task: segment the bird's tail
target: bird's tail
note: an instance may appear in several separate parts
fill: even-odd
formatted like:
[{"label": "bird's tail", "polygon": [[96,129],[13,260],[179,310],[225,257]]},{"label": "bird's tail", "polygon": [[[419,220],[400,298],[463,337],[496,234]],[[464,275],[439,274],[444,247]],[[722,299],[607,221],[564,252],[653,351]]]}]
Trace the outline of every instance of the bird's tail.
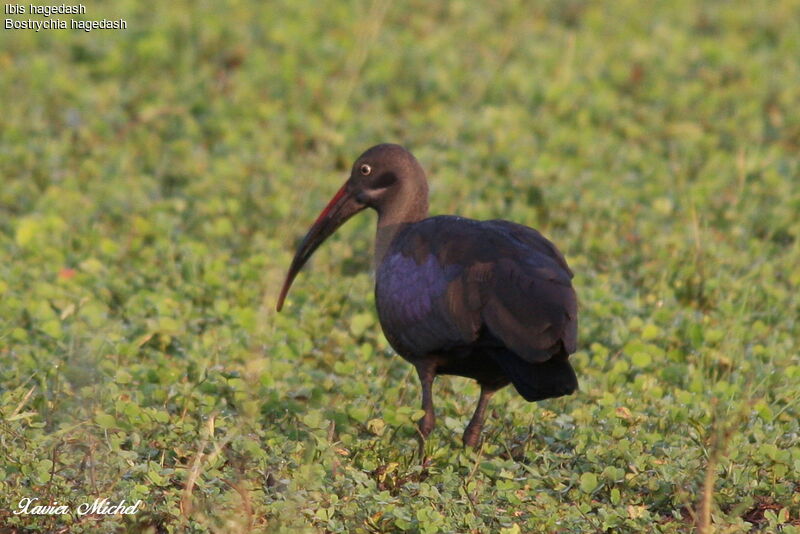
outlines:
[{"label": "bird's tail", "polygon": [[529,363],[507,349],[496,349],[490,351],[491,357],[503,370],[521,396],[530,402],[572,394],[579,387],[576,375],[568,360],[568,356],[565,351],[558,353],[548,360],[540,363]]}]

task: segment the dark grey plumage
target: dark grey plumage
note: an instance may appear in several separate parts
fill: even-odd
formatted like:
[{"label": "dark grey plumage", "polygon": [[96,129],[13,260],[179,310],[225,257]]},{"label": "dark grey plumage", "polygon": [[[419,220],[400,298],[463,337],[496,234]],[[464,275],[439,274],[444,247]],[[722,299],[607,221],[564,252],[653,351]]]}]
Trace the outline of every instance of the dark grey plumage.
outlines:
[{"label": "dark grey plumage", "polygon": [[366,151],[354,164],[349,179],[319,216],[295,255],[279,299],[279,311],[293,278],[320,243],[352,215],[370,206],[378,212],[376,244],[376,304],[382,329],[393,348],[416,367],[422,384],[424,416],[419,425],[423,438],[432,430],[435,420],[431,388],[435,375],[448,374],[474,378],[481,386],[481,398],[463,437],[466,445],[477,445],[489,399],[496,390],[511,383],[528,402],[570,394],[577,389],[577,378],[567,358],[577,349],[578,300],[571,283],[572,274],[561,252],[536,230],[504,220],[478,221],[452,216],[427,217],[427,181],[421,166],[408,151],[397,145],[379,145]]}]

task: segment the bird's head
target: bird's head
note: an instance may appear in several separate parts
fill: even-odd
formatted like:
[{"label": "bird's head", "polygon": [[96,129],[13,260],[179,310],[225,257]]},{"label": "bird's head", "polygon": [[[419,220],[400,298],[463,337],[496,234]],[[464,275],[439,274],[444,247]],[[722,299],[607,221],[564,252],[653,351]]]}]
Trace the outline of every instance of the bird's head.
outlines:
[{"label": "bird's head", "polygon": [[427,213],[427,183],[424,171],[414,156],[402,146],[393,144],[381,144],[366,150],[353,164],[349,178],[324,208],[307,233],[297,250],[288,272],[277,303],[277,311],[281,310],[284,300],[295,277],[316,249],[345,222],[354,215],[368,207],[375,209],[381,218],[390,219],[394,216],[401,216],[408,211],[408,206],[422,205]]},{"label": "bird's head", "polygon": [[414,156],[402,146],[394,144],[381,144],[368,149],[354,162],[349,179],[345,185],[359,203],[375,209],[380,213],[386,211],[410,194],[424,195],[427,199],[427,183],[424,170]]}]

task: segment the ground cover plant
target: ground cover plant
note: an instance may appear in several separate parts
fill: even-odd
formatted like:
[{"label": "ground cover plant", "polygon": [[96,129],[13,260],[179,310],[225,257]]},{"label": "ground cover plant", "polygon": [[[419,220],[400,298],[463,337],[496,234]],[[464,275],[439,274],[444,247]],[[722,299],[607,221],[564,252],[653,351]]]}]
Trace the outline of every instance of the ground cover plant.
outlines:
[{"label": "ground cover plant", "polygon": [[[800,532],[800,430],[798,402],[800,317],[800,4],[792,0],[749,2],[418,2],[118,2],[89,6],[88,18],[127,18],[127,31],[1,31],[0,38],[0,531],[9,532],[685,532]],[[529,405],[509,389],[495,395],[481,451],[462,450],[460,438],[479,390],[469,379],[443,378],[435,383],[439,424],[419,457],[415,429],[420,389],[412,367],[391,352],[376,322],[370,272],[374,219],[355,218],[321,249],[295,283],[284,313],[274,313],[275,299],[298,237],[345,177],[351,160],[372,143],[397,141],[410,147],[430,174],[432,212],[513,220],[542,230],[567,254],[581,302],[580,351],[572,357],[582,388],[573,396]],[[14,515],[21,498],[77,505],[99,498],[143,503],[134,515]]]}]

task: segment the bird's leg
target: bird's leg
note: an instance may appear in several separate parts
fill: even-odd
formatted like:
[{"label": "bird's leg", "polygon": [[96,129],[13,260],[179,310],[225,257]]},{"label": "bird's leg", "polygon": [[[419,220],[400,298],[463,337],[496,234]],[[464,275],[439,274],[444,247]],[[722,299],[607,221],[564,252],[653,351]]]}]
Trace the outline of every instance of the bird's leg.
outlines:
[{"label": "bird's leg", "polygon": [[486,409],[490,400],[491,396],[495,393],[496,389],[492,389],[484,385],[481,385],[481,391],[477,407],[472,417],[463,434],[463,442],[466,447],[470,447],[477,448],[484,422]]},{"label": "bird's leg", "polygon": [[423,438],[427,437],[433,429],[435,424],[435,417],[432,393],[432,386],[435,376],[435,364],[426,362],[418,365],[416,367],[422,388],[422,410],[424,410],[424,415],[419,421],[419,431]]}]

